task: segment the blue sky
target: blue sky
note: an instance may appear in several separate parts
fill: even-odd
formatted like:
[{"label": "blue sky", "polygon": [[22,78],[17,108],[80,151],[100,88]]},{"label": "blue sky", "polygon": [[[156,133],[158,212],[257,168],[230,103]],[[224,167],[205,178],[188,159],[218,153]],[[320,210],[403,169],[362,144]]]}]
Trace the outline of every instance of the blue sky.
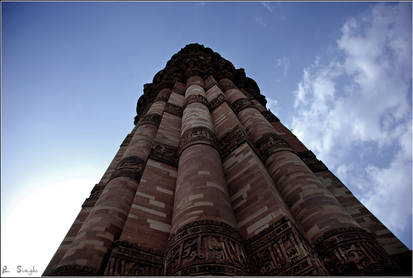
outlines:
[{"label": "blue sky", "polygon": [[255,80],[268,101],[268,107],[335,173],[366,206],[411,249],[412,243],[412,172],[411,128],[412,124],[411,70],[411,3],[219,3],[205,2],[183,3],[110,3],[100,2],[78,3],[3,3],[2,8],[1,210],[2,267],[6,264],[13,272],[18,264],[27,268],[36,267],[39,277],[58,247],[95,183],[99,181],[124,138],[132,130],[137,100],[143,88],[171,57],[188,43],[197,42],[213,49],[237,67],[245,68],[247,75]]}]

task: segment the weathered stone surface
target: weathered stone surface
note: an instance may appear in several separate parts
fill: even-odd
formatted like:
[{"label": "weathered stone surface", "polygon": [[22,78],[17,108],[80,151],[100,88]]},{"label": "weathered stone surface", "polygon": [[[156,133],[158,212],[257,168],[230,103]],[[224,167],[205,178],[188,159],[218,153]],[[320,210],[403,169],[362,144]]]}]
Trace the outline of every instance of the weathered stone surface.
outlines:
[{"label": "weathered stone surface", "polygon": [[211,130],[207,128],[202,126],[197,126],[199,127],[194,127],[185,131],[182,136],[180,141],[179,148],[179,154],[180,154],[188,147],[192,145],[201,143],[204,144],[209,145],[216,149],[218,148],[217,145],[217,140],[215,134]]},{"label": "weathered stone surface", "polygon": [[172,114],[178,117],[182,117],[183,109],[179,106],[171,103],[167,103],[165,107],[165,112],[168,113]]},{"label": "weathered stone surface", "polygon": [[316,173],[317,176],[321,181],[325,188],[331,192],[342,205],[345,209],[359,224],[362,228],[371,233],[373,233],[380,246],[382,246],[385,250],[392,258],[392,259],[402,270],[403,275],[410,275],[412,269],[411,264],[411,251],[396,237],[365,207],[356,198],[335,175],[328,170],[324,170]]},{"label": "weathered stone surface", "polygon": [[[68,266],[76,265],[77,269],[83,267],[87,267],[97,271],[92,275],[98,275],[102,269],[102,265],[107,254],[111,249],[113,241],[120,236],[124,224],[127,218],[145,163],[149,154],[152,141],[156,133],[156,127],[152,125],[140,125],[136,130],[111,178],[104,188],[97,201],[91,210],[76,236],[73,240],[72,244],[58,264],[54,271],[65,269],[72,269]],[[155,110],[159,109],[159,102],[155,102]]]},{"label": "weathered stone surface", "polygon": [[151,83],[144,85],[143,95],[139,98],[133,130],[126,137],[102,178],[82,205],[82,209],[45,271],[44,275],[299,275],[411,275],[411,252],[380,221],[376,219],[301,141],[265,107],[266,101],[254,80],[247,77],[243,69],[235,69],[232,64],[210,49],[197,44],[190,44],[172,57],[163,69],[156,74]]},{"label": "weathered stone surface", "polygon": [[249,107],[254,108],[255,108],[255,106],[253,102],[250,99],[246,98],[242,98],[244,99],[239,99],[232,103],[231,105],[233,110],[234,110],[235,114],[237,114],[242,110]]},{"label": "weathered stone surface", "polygon": [[303,161],[314,173],[327,170],[327,168],[322,161],[318,160],[314,154],[310,151],[307,151],[298,153],[297,154]]},{"label": "weathered stone surface", "polygon": [[328,274],[322,263],[318,260],[310,245],[287,218],[283,217],[278,221],[272,224],[257,235],[249,239],[247,247],[250,264],[250,275],[284,275],[293,276],[316,275],[324,275]]},{"label": "weathered stone surface", "polygon": [[326,233],[316,241],[315,248],[320,256],[330,274],[335,275],[370,275],[397,274],[399,270],[393,269],[392,262],[384,250],[375,239],[373,235],[359,228],[348,227],[332,230]]},{"label": "weathered stone surface", "polygon": [[233,151],[237,148],[242,144],[246,142],[247,142],[247,137],[245,133],[242,128],[238,125],[223,136],[219,141],[219,148],[221,156],[224,159]]},{"label": "weathered stone surface", "polygon": [[82,206],[83,207],[93,207],[98,199],[104,188],[104,185],[100,184],[96,184],[92,190],[90,195],[85,201]]},{"label": "weathered stone surface", "polygon": [[[279,120],[272,112],[268,110],[263,110],[265,111],[261,111],[261,113],[268,121],[272,123],[273,122],[278,122]],[[256,106],[258,105],[257,103]]]},{"label": "weathered stone surface", "polygon": [[152,147],[151,152],[149,157],[154,160],[165,163],[174,167],[177,167],[178,155],[178,148],[164,144],[156,142],[153,143]]},{"label": "weathered stone surface", "polygon": [[226,223],[210,220],[200,220],[189,223],[182,227],[170,236],[169,245],[165,260],[166,272],[167,275],[243,275],[247,274],[247,260],[242,240],[237,231],[232,227]]},{"label": "weathered stone surface", "polygon": [[137,156],[129,156],[124,158],[123,158],[119,163],[111,177],[111,180],[116,178],[119,177],[128,177],[139,182],[142,173],[144,168],[145,161]]},{"label": "weathered stone surface", "polygon": [[104,273],[105,275],[116,276],[135,276],[139,275],[154,276],[158,276],[162,274],[163,264],[163,253],[149,248],[145,248],[126,241],[116,241],[113,246],[110,258]]}]

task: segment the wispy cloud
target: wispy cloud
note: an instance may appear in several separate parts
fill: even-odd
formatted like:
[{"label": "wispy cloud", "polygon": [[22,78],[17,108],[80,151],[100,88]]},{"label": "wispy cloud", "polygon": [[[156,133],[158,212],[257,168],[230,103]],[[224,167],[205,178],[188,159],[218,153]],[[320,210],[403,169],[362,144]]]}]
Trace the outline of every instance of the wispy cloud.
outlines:
[{"label": "wispy cloud", "polygon": [[281,80],[280,76],[281,77],[286,77],[287,75],[288,70],[290,65],[290,61],[289,58],[285,57],[280,57],[282,58],[277,58],[276,62],[275,63],[275,68],[281,72],[281,73],[278,79],[275,81],[280,82]]},{"label": "wispy cloud", "polygon": [[278,112],[278,101],[275,99],[267,97],[267,101],[266,106],[269,110],[275,114],[278,114],[279,110]]},{"label": "wispy cloud", "polygon": [[[410,22],[409,10],[401,6],[393,6],[377,5],[367,14],[361,18],[351,18],[342,26],[341,36],[337,41],[336,58],[326,63],[316,58],[314,64],[304,70],[303,78],[295,92],[295,106],[297,112],[291,123],[295,134],[300,138],[344,180],[348,186],[359,193],[359,197],[388,227],[400,232],[411,225],[411,168],[412,164],[411,147],[411,108],[409,99],[411,78],[411,34],[407,23]],[[381,154],[383,159],[377,159]]]},{"label": "wispy cloud", "polygon": [[272,7],[271,7],[269,2],[260,2],[260,4],[266,8],[271,14],[273,11]]},{"label": "wispy cloud", "polygon": [[266,24],[263,17],[259,16],[255,16],[254,19],[257,23],[264,27],[266,26]]}]

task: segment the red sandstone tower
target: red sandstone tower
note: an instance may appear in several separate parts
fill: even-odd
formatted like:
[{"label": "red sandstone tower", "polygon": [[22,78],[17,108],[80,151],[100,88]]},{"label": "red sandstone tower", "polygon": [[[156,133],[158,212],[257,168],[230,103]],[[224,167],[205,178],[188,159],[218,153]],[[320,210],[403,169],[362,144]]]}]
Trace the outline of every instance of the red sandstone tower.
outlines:
[{"label": "red sandstone tower", "polygon": [[265,107],[266,101],[255,82],[246,76],[243,69],[235,69],[232,64],[210,49],[197,44],[190,44],[173,56],[164,69],[157,73],[152,83],[144,85],[144,94],[139,98],[135,126],[122,143],[118,152],[102,178],[85,201],[79,214],[45,271],[44,275],[348,275],[373,274],[411,274],[411,252],[355,198],[349,190]]}]

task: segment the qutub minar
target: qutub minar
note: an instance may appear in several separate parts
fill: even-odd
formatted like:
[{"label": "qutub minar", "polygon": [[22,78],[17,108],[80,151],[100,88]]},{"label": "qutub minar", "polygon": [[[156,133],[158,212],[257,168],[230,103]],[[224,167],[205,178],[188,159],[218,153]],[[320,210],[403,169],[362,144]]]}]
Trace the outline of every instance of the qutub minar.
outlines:
[{"label": "qutub minar", "polygon": [[156,74],[152,83],[144,85],[144,94],[139,98],[133,130],[126,137],[104,175],[83,204],[80,212],[45,271],[43,275],[352,275],[411,274],[411,251],[365,208],[320,160],[309,150],[265,107],[266,101],[254,80],[245,76],[244,69],[235,69],[232,64],[210,49],[198,44],[189,44],[172,57],[164,69]]}]

